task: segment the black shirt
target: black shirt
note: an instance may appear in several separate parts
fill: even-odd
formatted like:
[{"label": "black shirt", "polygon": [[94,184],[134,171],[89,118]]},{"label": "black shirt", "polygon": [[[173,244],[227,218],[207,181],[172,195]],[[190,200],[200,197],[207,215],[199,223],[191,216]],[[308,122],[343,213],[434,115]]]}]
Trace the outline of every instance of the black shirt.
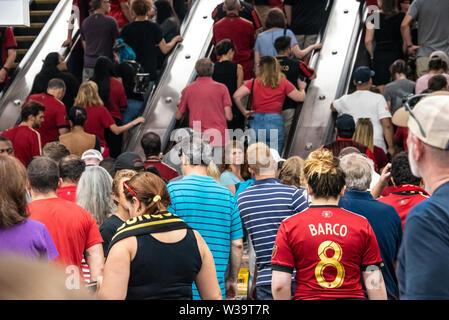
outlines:
[{"label": "black shirt", "polygon": [[103,243],[104,256],[107,258],[109,245],[113,236],[115,235],[116,231],[124,222],[119,218],[115,215],[113,215],[107,219],[100,227],[100,233],[102,237],[104,242]]},{"label": "black shirt", "polygon": [[401,12],[396,15],[388,19],[387,20],[385,14],[381,13],[379,16],[380,21],[380,28],[376,28],[374,33],[374,37],[376,44],[376,50],[397,51],[402,51],[402,37],[400,29],[401,23],[405,16],[406,15]]},{"label": "black shirt", "polygon": [[158,44],[163,40],[161,27],[155,23],[148,21],[136,21],[126,25],[122,30],[121,34],[121,38],[133,49],[136,54],[136,59],[142,66],[146,73],[150,73],[150,79],[154,81],[157,79],[157,70]]},{"label": "black shirt", "polygon": [[[328,0],[285,0],[283,5],[288,5],[292,6],[292,19],[291,23],[290,28],[295,35],[309,35],[318,34],[325,25],[327,15],[326,8]],[[329,9],[331,6],[329,4]]]}]

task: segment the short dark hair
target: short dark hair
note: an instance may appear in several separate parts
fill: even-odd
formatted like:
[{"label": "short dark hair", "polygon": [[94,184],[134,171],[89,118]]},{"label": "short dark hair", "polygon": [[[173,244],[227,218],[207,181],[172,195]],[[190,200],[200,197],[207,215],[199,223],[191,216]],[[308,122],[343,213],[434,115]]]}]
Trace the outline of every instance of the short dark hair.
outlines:
[{"label": "short dark hair", "polygon": [[428,66],[429,66],[429,70],[444,70],[444,72],[447,72],[448,70],[448,66],[446,62],[442,59],[440,57],[434,56],[434,57],[430,59]]},{"label": "short dark hair", "polygon": [[68,115],[69,120],[71,121],[74,126],[84,126],[84,125],[87,120],[87,112],[85,108],[83,107],[78,106],[74,106],[70,108]]},{"label": "short dark hair", "polygon": [[90,6],[92,11],[94,11],[100,8],[102,4],[103,0],[91,0],[89,3]]},{"label": "short dark hair", "polygon": [[70,155],[61,159],[59,163],[59,171],[60,177],[65,181],[69,181],[75,183],[77,183],[79,180],[86,167],[85,163],[79,156],[75,155]]},{"label": "short dark hair", "polygon": [[53,160],[47,157],[36,157],[29,163],[27,168],[28,180],[30,185],[33,190],[39,193],[46,194],[50,192],[55,192],[58,187],[59,177],[60,179],[58,164]]},{"label": "short dark hair", "polygon": [[428,89],[432,91],[436,91],[445,90],[447,86],[447,80],[445,76],[440,74],[439,74],[431,77],[428,82]]},{"label": "short dark hair", "polygon": [[391,171],[391,175],[394,182],[397,186],[404,184],[420,185],[422,179],[413,175],[411,170],[407,152],[403,151],[394,156],[392,160]]},{"label": "short dark hair", "polygon": [[226,54],[230,51],[228,50],[235,50],[235,47],[233,41],[229,39],[223,39],[217,44],[215,48],[217,56],[221,56]]},{"label": "short dark hair", "polygon": [[275,27],[280,28],[285,28],[286,24],[286,19],[284,14],[282,10],[278,8],[273,8],[268,11],[268,13],[265,22],[265,29],[270,29]]},{"label": "short dark hair", "polygon": [[148,132],[142,137],[141,141],[141,145],[144,151],[146,157],[159,155],[161,151],[161,140],[159,135],[154,132]]},{"label": "short dark hair", "polygon": [[58,78],[54,78],[50,80],[49,81],[47,87],[49,89],[64,89],[64,91],[66,90],[66,86],[64,81],[62,79]]},{"label": "short dark hair", "polygon": [[31,100],[22,107],[21,114],[21,121],[27,121],[29,116],[36,116],[41,112],[45,112],[45,107],[40,103],[36,101]]},{"label": "short dark hair", "polygon": [[133,0],[131,4],[131,10],[138,16],[142,16],[147,15],[148,11],[152,8],[151,7],[147,0]]},{"label": "short dark hair", "polygon": [[278,54],[279,53],[284,52],[291,47],[291,37],[287,36],[281,36],[276,39],[274,43],[274,46]]},{"label": "short dark hair", "polygon": [[103,160],[102,160],[99,165],[100,166],[106,170],[110,175],[113,179],[114,177],[116,172],[115,171],[115,165],[116,159],[114,158],[107,158]]},{"label": "short dark hair", "polygon": [[71,154],[70,153],[70,152],[64,145],[57,141],[46,143],[42,151],[43,155],[43,156],[48,157],[52,159],[57,162],[58,162],[63,158]]}]

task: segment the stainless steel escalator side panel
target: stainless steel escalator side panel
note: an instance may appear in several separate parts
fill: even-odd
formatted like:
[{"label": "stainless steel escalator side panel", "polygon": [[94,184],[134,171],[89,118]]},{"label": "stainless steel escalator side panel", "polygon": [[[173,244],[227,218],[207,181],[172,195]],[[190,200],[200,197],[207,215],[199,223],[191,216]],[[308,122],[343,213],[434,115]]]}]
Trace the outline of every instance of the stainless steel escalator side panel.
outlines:
[{"label": "stainless steel escalator side panel", "polygon": [[306,99],[303,106],[291,144],[286,151],[287,156],[297,155],[305,159],[310,152],[319,148],[329,140],[333,133],[332,114],[330,107],[331,103],[345,93],[347,84],[351,77],[353,58],[356,52],[360,29],[360,20],[359,11],[360,3],[355,0],[335,0],[331,11],[322,42],[323,46],[314,62],[317,76],[311,83],[308,89]]},{"label": "stainless steel escalator side panel", "polygon": [[[0,99],[0,132],[15,126],[20,116],[21,107],[31,91],[32,85],[35,77],[42,67],[42,62],[48,53],[53,52],[59,52],[62,44],[67,37],[67,30],[72,8],[72,0],[61,0],[58,4],[42,30],[37,37],[17,68],[13,83],[10,86]],[[79,28],[76,23],[74,30],[74,35]]]},{"label": "stainless steel escalator side panel", "polygon": [[170,135],[175,124],[175,114],[177,110],[177,105],[181,97],[182,90],[195,79],[195,65],[197,60],[206,56],[212,40],[212,33],[213,21],[211,14],[215,7],[223,1],[221,0],[202,0],[195,1],[191,8],[188,16],[181,29],[181,33],[184,40],[177,45],[167,62],[167,65],[152,96],[148,101],[142,116],[146,118],[146,122],[131,130],[131,137],[125,151],[137,152],[143,157],[143,151],[140,145],[140,141],[144,133],[151,131],[155,132],[161,136],[163,150],[170,140]]}]

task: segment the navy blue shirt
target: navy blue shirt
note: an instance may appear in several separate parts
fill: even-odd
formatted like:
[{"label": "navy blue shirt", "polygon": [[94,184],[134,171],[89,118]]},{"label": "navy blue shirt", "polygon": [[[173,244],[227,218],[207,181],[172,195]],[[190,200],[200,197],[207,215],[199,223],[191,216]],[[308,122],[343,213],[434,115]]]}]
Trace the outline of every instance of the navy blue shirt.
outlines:
[{"label": "navy blue shirt", "polygon": [[398,299],[399,295],[398,282],[396,277],[394,264],[397,258],[402,236],[402,227],[401,220],[396,210],[391,206],[375,200],[369,192],[358,191],[354,190],[350,190],[345,192],[344,196],[340,200],[339,205],[343,208],[363,216],[368,220],[376,236],[382,258],[384,265],[382,272],[386,287],[387,293],[390,299]]},{"label": "navy blue shirt", "polygon": [[438,300],[449,299],[449,182],[446,182],[434,191],[431,197],[418,204],[409,211],[404,229],[404,236],[403,243],[400,250],[398,260],[398,276],[401,299],[405,299],[422,300],[427,299]]}]

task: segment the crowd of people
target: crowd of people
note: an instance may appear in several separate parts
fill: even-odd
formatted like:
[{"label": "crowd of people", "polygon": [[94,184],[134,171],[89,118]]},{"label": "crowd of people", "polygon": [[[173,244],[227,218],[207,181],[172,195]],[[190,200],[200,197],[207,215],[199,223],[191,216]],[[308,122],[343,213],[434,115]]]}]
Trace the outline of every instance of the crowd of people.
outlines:
[{"label": "crowd of people", "polygon": [[[141,116],[144,103],[163,70],[165,58],[181,40],[180,26],[192,2],[181,0],[73,0],[78,9],[84,61],[81,80],[69,71],[62,55],[49,52],[21,110],[20,123],[0,135],[0,225],[0,252],[5,262],[0,263],[0,282],[10,289],[0,293],[0,298],[58,298],[234,300],[238,295],[238,277],[245,249],[249,251],[251,286],[244,298],[257,300],[344,299],[449,299],[447,259],[449,220],[447,189],[449,185],[449,60],[448,29],[441,26],[446,3],[428,0],[424,9],[423,0],[366,0],[366,6],[377,4],[378,25],[367,23],[364,31],[366,52],[372,63],[356,68],[353,74],[354,91],[334,100],[329,108],[336,114],[334,139],[303,158],[281,156],[309,84],[317,74],[308,64],[313,51],[321,49],[318,35],[324,28],[333,1],[270,0],[266,1],[225,0],[212,11],[214,55],[196,61],[196,79],[182,91],[175,118],[187,121],[189,128],[171,149],[166,151],[157,132],[145,132],[140,142],[144,155],[123,151],[131,128],[145,121]],[[0,72],[0,83],[6,82],[15,46],[9,27],[1,31],[3,68]],[[251,129],[257,133],[246,140],[233,139],[229,131]],[[47,280],[36,294],[31,275]],[[72,45],[72,23],[64,46]],[[144,83],[137,83],[136,73],[147,75]],[[19,272],[25,273],[20,286],[11,282],[21,278]],[[62,270],[74,277],[63,280]]]}]

